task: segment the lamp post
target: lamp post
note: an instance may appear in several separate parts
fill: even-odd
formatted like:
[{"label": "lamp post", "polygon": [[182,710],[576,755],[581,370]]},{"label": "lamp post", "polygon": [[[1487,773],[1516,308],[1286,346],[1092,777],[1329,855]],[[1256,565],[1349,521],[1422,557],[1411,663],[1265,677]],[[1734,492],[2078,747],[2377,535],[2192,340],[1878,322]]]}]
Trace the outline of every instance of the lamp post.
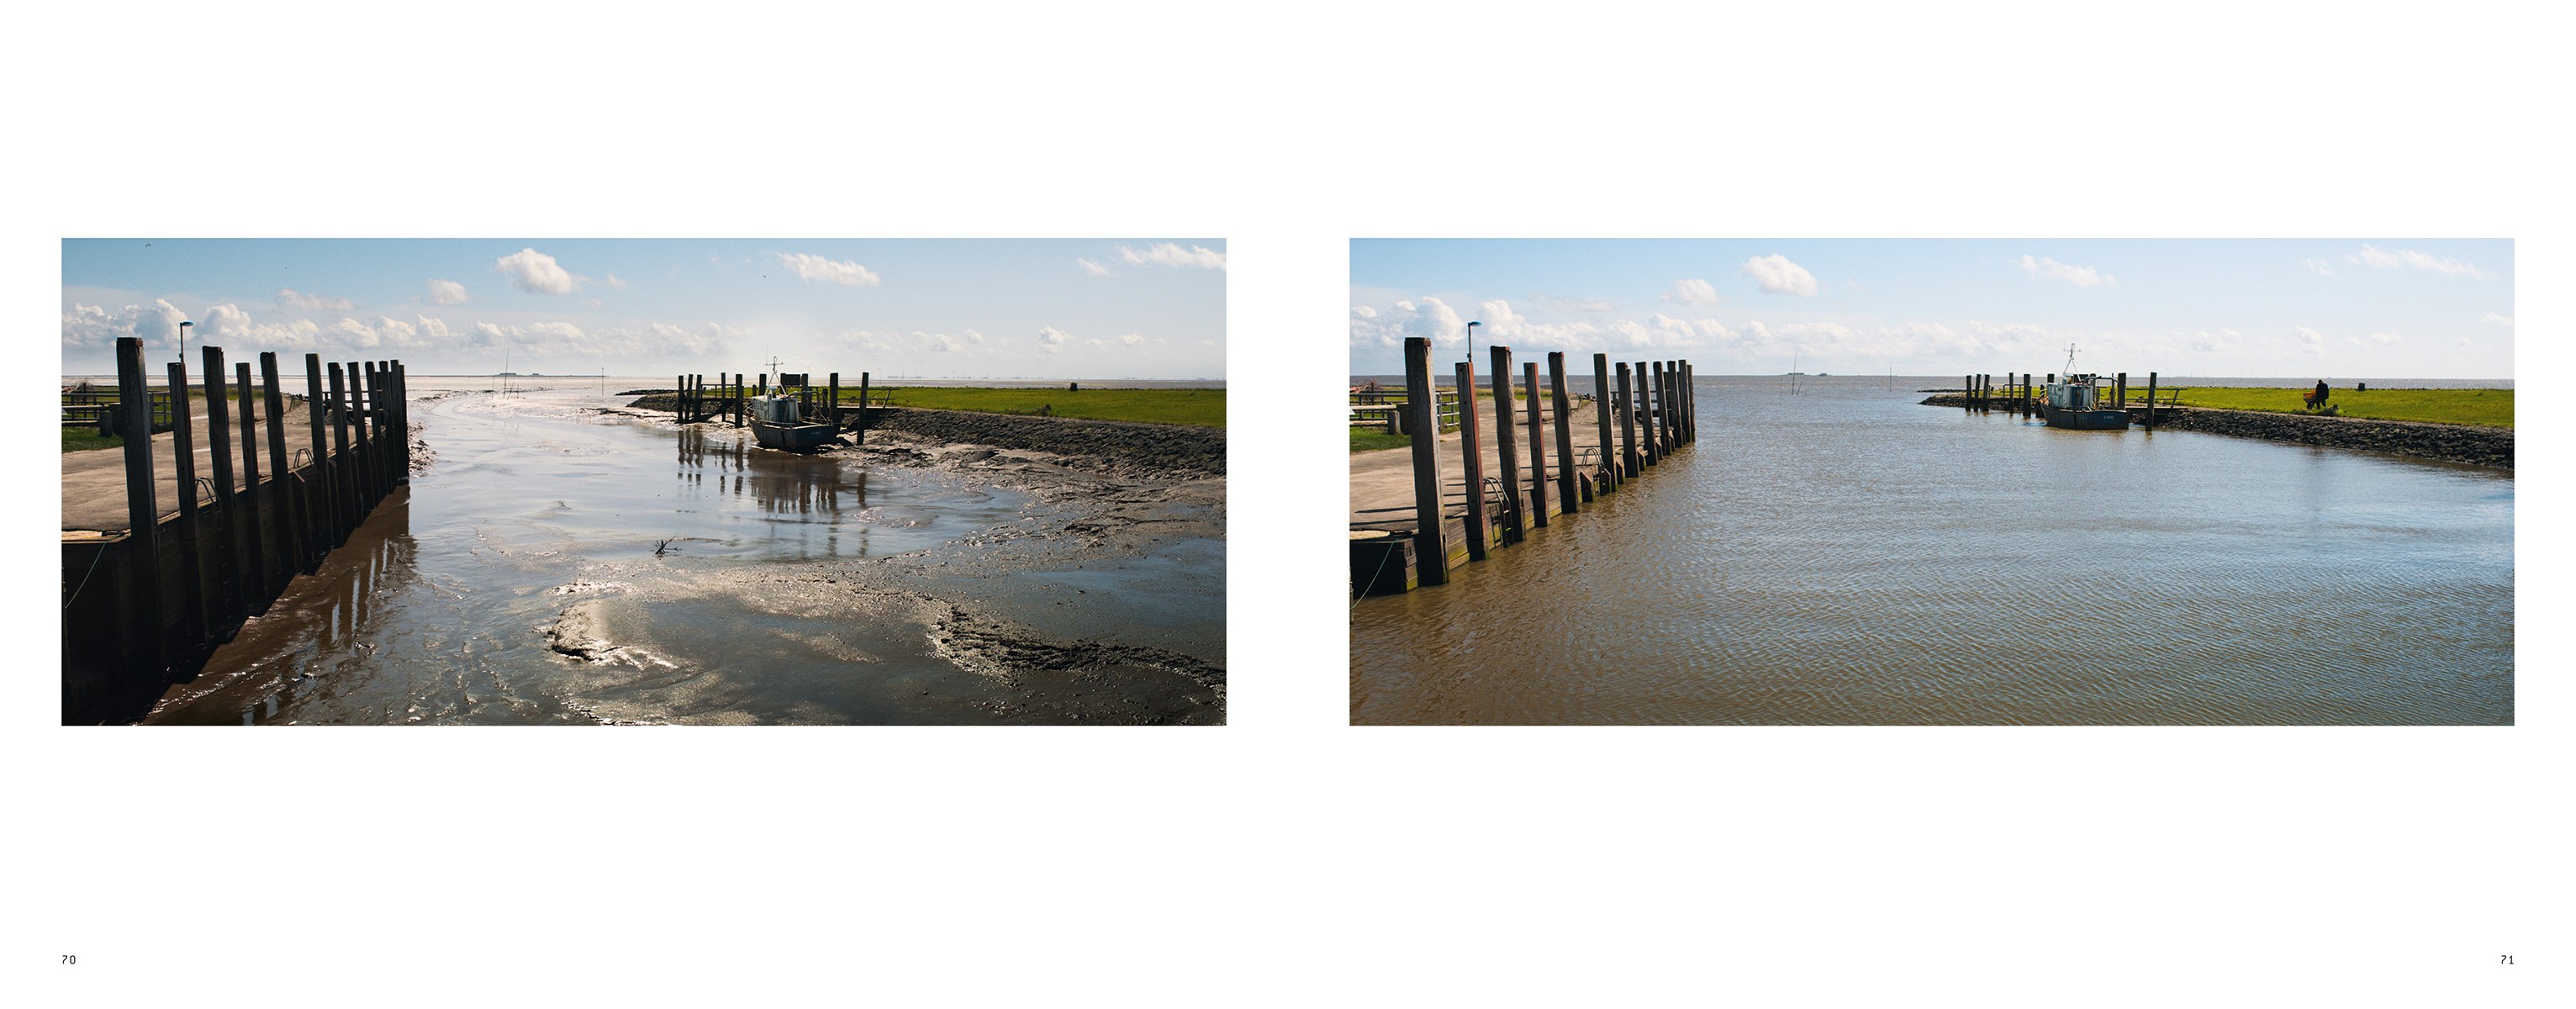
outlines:
[{"label": "lamp post", "polygon": [[1471,321],[1466,324],[1466,359],[1472,367],[1474,360],[1473,335],[1475,327],[1481,325],[1481,321]]},{"label": "lamp post", "polygon": [[194,323],[184,320],[178,323],[179,345],[179,360],[184,368],[186,361],[186,346],[185,342],[188,330]]}]

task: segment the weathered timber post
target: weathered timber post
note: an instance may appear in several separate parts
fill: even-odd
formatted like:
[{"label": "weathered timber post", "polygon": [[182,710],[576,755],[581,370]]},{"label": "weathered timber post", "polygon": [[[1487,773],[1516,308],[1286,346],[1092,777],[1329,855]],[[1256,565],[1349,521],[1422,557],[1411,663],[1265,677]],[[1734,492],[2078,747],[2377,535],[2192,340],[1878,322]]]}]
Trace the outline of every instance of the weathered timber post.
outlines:
[{"label": "weathered timber post", "polygon": [[2116,394],[2119,407],[2124,413],[2128,406],[2127,385],[2127,373],[2121,372],[2116,375]]},{"label": "weathered timber post", "polygon": [[860,376],[859,397],[856,430],[855,444],[863,446],[868,422],[868,397],[871,374],[863,370]]},{"label": "weathered timber post", "polygon": [[308,422],[311,429],[311,460],[307,467],[307,486],[313,491],[306,510],[308,541],[304,567],[307,572],[315,570],[336,540],[340,502],[336,461],[331,459],[326,431],[333,403],[321,378],[322,368],[318,354],[307,353],[306,357]]},{"label": "weathered timber post", "polygon": [[1655,391],[1648,362],[1641,361],[1634,363],[1637,386],[1635,408],[1638,414],[1636,421],[1639,428],[1639,445],[1642,451],[1644,464],[1649,467],[1658,465],[1661,458],[1654,432]]},{"label": "weathered timber post", "polygon": [[1534,528],[1544,528],[1548,523],[1548,472],[1545,458],[1544,405],[1539,392],[1538,361],[1523,362],[1524,376],[1523,386],[1527,404],[1528,445],[1530,453],[1530,482],[1531,508],[1528,523]]},{"label": "weathered timber post", "polygon": [[740,429],[744,424],[746,401],[744,376],[740,373],[734,373],[733,378],[732,414],[733,426]]},{"label": "weathered timber post", "polygon": [[1487,557],[1488,524],[1483,489],[1483,464],[1472,359],[1456,363],[1454,367],[1461,422],[1467,552],[1470,561],[1484,561]]},{"label": "weathered timber post", "polygon": [[1602,478],[1601,491],[1615,490],[1623,475],[1613,432],[1611,409],[1611,373],[1606,353],[1595,353],[1593,357],[1596,410],[1596,423],[1599,440],[1599,457],[1604,465],[1606,476]]},{"label": "weathered timber post", "polygon": [[1632,389],[1630,364],[1620,361],[1616,366],[1616,377],[1619,405],[1618,411],[1621,436],[1620,458],[1625,479],[1636,479],[1642,472],[1642,462],[1636,441],[1636,410],[1635,395]]},{"label": "weathered timber post", "polygon": [[2154,428],[2156,421],[2156,401],[2158,377],[2158,373],[2151,370],[2147,387],[2147,410],[2145,420],[2145,426],[2150,429]]},{"label": "weathered timber post", "polygon": [[840,373],[829,373],[828,382],[829,398],[828,417],[836,436],[840,428],[841,420],[840,395]]},{"label": "weathered timber post", "polygon": [[1673,391],[1674,368],[1670,360],[1656,362],[1658,378],[1658,434],[1663,452],[1669,456],[1677,446],[1673,435],[1676,412]]},{"label": "weathered timber post", "polygon": [[184,361],[174,361],[167,365],[168,386],[173,404],[174,458],[178,504],[178,540],[182,550],[185,615],[194,625],[190,639],[191,644],[203,643],[211,634],[213,625],[206,596],[207,560],[200,540],[192,419]]},{"label": "weathered timber post", "polygon": [[411,465],[411,441],[409,433],[408,411],[409,407],[407,367],[398,359],[394,359],[392,365],[394,374],[395,410],[398,444],[400,448],[397,458],[397,474],[400,482],[408,484]]},{"label": "weathered timber post", "polygon": [[204,369],[202,382],[208,403],[208,442],[211,474],[215,488],[215,548],[209,552],[219,594],[228,596],[221,613],[228,623],[246,615],[250,590],[242,581],[248,567],[240,557],[238,507],[234,489],[230,412],[226,394],[223,350],[219,346],[201,345]]},{"label": "weathered timber post", "polygon": [[273,483],[272,500],[277,507],[281,562],[275,584],[281,588],[300,564],[306,536],[302,528],[303,503],[296,489],[285,445],[284,422],[284,399],[280,390],[275,352],[263,352],[260,357],[264,404],[267,414],[266,428]]},{"label": "weathered timber post", "polygon": [[331,466],[335,504],[334,525],[326,549],[340,545],[356,524],[355,517],[359,510],[357,489],[350,473],[354,458],[348,454],[347,400],[341,366],[337,361],[328,364],[330,389],[329,411],[332,431]]},{"label": "weathered timber post", "polygon": [[163,665],[162,637],[164,615],[155,473],[151,460],[152,403],[144,366],[142,339],[122,336],[116,340],[119,391],[117,427],[123,444],[129,519],[128,570],[134,579],[135,597],[142,623],[139,645],[152,657],[151,667],[158,671]]},{"label": "weathered timber post", "polygon": [[1974,375],[1963,375],[1963,409],[1974,410]]},{"label": "weathered timber post", "polygon": [[374,452],[371,446],[369,429],[372,404],[368,402],[368,390],[362,383],[362,364],[354,361],[348,363],[351,441],[353,447],[352,476],[357,485],[357,507],[352,518],[352,530],[359,525],[378,500]]},{"label": "weathered timber post", "polygon": [[1692,368],[1689,358],[1682,358],[1682,440],[1700,440],[1700,386],[1691,382],[1700,375],[1700,368]]},{"label": "weathered timber post", "polygon": [[1681,444],[1680,434],[1682,413],[1680,403],[1679,364],[1677,360],[1665,360],[1664,364],[1667,402],[1666,417],[1666,435],[1668,449],[1677,450]]},{"label": "weathered timber post", "polygon": [[1415,538],[1419,582],[1426,586],[1446,583],[1447,560],[1439,467],[1436,450],[1437,408],[1430,370],[1430,342],[1428,338],[1406,338],[1407,410],[1414,469],[1417,527]]},{"label": "weathered timber post", "polygon": [[1504,491],[1504,515],[1506,542],[1518,542],[1525,536],[1527,529],[1520,492],[1516,442],[1515,403],[1511,389],[1512,355],[1510,348],[1497,345],[1490,347],[1492,374],[1492,392],[1497,416],[1496,445]]},{"label": "weathered timber post", "polygon": [[1563,511],[1568,514],[1578,513],[1581,496],[1580,485],[1575,468],[1576,462],[1571,439],[1571,409],[1565,383],[1565,353],[1551,351],[1547,357],[1551,404],[1555,412],[1554,427],[1558,460],[1558,497]]},{"label": "weathered timber post", "polygon": [[244,592],[245,606],[264,612],[272,582],[269,576],[265,536],[262,524],[260,456],[254,390],[249,361],[234,363],[237,380],[237,402],[240,407],[240,434],[242,473],[246,491],[240,496],[246,544],[244,571],[249,589]]}]

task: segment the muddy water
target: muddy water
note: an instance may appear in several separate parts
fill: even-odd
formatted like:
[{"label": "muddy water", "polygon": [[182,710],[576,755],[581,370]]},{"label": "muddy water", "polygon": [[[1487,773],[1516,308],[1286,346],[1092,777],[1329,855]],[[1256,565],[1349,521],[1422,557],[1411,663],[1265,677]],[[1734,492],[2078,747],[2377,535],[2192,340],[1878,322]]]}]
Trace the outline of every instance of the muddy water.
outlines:
[{"label": "muddy water", "polygon": [[[620,398],[588,386],[507,394],[423,388],[413,410],[433,459],[325,564],[220,650],[197,681],[173,689],[146,721],[186,723],[769,723],[1218,722],[1223,720],[1223,489],[1193,495],[1114,484],[1037,460],[980,459],[972,466],[932,465],[941,447],[803,457],[755,448],[745,432],[620,413]],[[1150,534],[1122,532],[1138,507],[1121,498],[1156,494],[1159,523]]]},{"label": "muddy water", "polygon": [[2509,472],[2188,432],[2063,432],[2015,417],[1919,406],[1921,380],[1809,379],[1791,396],[1783,379],[1703,379],[1701,440],[1627,489],[1436,587],[1353,607],[1351,716],[1361,723],[2081,724],[2510,724],[2514,718],[2514,480]]}]

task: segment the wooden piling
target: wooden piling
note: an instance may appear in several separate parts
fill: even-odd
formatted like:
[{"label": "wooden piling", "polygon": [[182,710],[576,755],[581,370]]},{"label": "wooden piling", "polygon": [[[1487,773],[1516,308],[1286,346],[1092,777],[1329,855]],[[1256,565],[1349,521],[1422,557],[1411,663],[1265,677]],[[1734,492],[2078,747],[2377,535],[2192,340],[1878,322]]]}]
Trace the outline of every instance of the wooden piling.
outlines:
[{"label": "wooden piling", "polygon": [[1547,356],[1547,364],[1551,404],[1555,415],[1553,424],[1556,443],[1558,480],[1557,495],[1562,513],[1571,514],[1579,512],[1581,495],[1575,467],[1576,461],[1571,438],[1571,408],[1565,382],[1565,353],[1551,351]]},{"label": "wooden piling", "polygon": [[1480,426],[1476,400],[1475,377],[1471,359],[1454,364],[1456,387],[1458,391],[1464,472],[1465,526],[1469,561],[1486,560],[1488,531],[1485,499],[1483,491],[1483,462],[1481,457]]},{"label": "wooden piling", "polygon": [[2152,429],[2156,422],[2156,402],[2158,373],[2151,370],[2147,387],[2148,399],[2145,421],[2145,427]]},{"label": "wooden piling", "polygon": [[207,552],[215,577],[216,594],[223,601],[219,613],[226,623],[235,622],[247,613],[247,601],[252,593],[241,578],[248,566],[241,556],[239,541],[241,529],[233,478],[230,405],[226,397],[224,358],[222,348],[205,344],[200,348],[204,369],[202,383],[208,403],[208,444],[214,488],[213,545]]},{"label": "wooden piling", "polygon": [[1696,439],[1696,401],[1695,366],[1685,359],[1682,363],[1682,374],[1681,381],[1683,393],[1682,398],[1686,436],[1688,440],[1695,443]]},{"label": "wooden piling", "polygon": [[2121,372],[2116,374],[2116,393],[2118,408],[2125,411],[2128,405],[2127,388],[2127,373]]},{"label": "wooden piling", "polygon": [[1523,362],[1524,376],[1523,386],[1528,406],[1528,446],[1530,454],[1530,496],[1532,505],[1528,522],[1532,528],[1542,528],[1548,525],[1548,470],[1545,458],[1544,405],[1539,392],[1538,361]]},{"label": "wooden piling", "polygon": [[1616,378],[1619,404],[1618,413],[1621,433],[1620,454],[1624,479],[1634,479],[1642,473],[1642,462],[1636,441],[1635,404],[1630,365],[1626,362],[1616,364]]},{"label": "wooden piling", "polygon": [[359,508],[356,485],[352,473],[354,458],[348,454],[348,400],[340,363],[331,361],[328,365],[330,389],[330,407],[333,490],[337,506],[328,546],[340,545],[355,526]]},{"label": "wooden piling", "polygon": [[322,380],[322,368],[318,354],[307,353],[306,358],[308,419],[311,436],[311,459],[306,468],[308,487],[313,488],[307,502],[314,506],[306,511],[307,549],[302,567],[309,572],[317,569],[323,557],[337,541],[340,502],[336,464],[331,460],[326,430],[333,403]]},{"label": "wooden piling", "polygon": [[1667,452],[1676,449],[1680,446],[1680,412],[1679,369],[1677,360],[1664,360],[1665,396],[1666,407],[1663,411]]},{"label": "wooden piling", "polygon": [[371,405],[367,400],[368,391],[362,384],[361,362],[348,362],[351,443],[352,451],[350,468],[355,486],[354,507],[350,523],[351,531],[361,524],[377,498],[372,449],[369,440],[369,415]]},{"label": "wooden piling", "polygon": [[183,360],[167,364],[168,387],[173,405],[174,457],[178,503],[178,541],[182,555],[183,616],[193,625],[186,640],[192,644],[202,643],[212,631],[213,623],[208,608],[206,583],[207,563],[199,537],[199,513],[196,489],[192,411],[188,409],[189,392]]},{"label": "wooden piling", "polygon": [[157,670],[163,664],[159,638],[165,619],[161,573],[159,528],[154,469],[151,460],[152,403],[144,366],[142,339],[122,336],[116,340],[119,387],[117,428],[123,443],[129,518],[128,569],[137,586],[134,599],[149,641],[136,643],[152,657],[151,666]]},{"label": "wooden piling", "polygon": [[1639,446],[1643,454],[1643,464],[1648,467],[1659,465],[1661,457],[1654,431],[1655,398],[1656,394],[1648,362],[1635,362],[1635,373],[1637,385],[1635,408],[1638,414],[1636,419],[1639,429]]},{"label": "wooden piling", "polygon": [[1414,538],[1421,569],[1418,575],[1422,584],[1437,585],[1446,583],[1446,549],[1439,466],[1436,452],[1437,408],[1430,370],[1430,340],[1414,336],[1405,342],[1408,423],[1414,468],[1417,527]]},{"label": "wooden piling", "polygon": [[263,352],[260,356],[263,399],[267,414],[266,433],[268,442],[270,469],[274,473],[281,561],[276,583],[281,586],[290,579],[306,549],[307,536],[303,529],[305,506],[296,484],[285,444],[284,421],[284,399],[280,390],[276,352]]},{"label": "wooden piling", "polygon": [[1512,355],[1510,348],[1498,345],[1490,347],[1492,371],[1492,392],[1497,414],[1496,441],[1504,503],[1505,542],[1518,542],[1525,537],[1528,528],[1520,496],[1516,438],[1515,405],[1511,387]]},{"label": "wooden piling", "polygon": [[834,372],[828,375],[829,404],[828,411],[829,422],[836,433],[839,431],[841,422],[840,393],[840,373]]},{"label": "wooden piling", "polygon": [[1599,439],[1599,454],[1606,475],[1603,490],[1615,490],[1624,476],[1613,432],[1611,409],[1611,372],[1606,353],[1595,353],[1593,357],[1594,373],[1594,395],[1596,402],[1596,421]]},{"label": "wooden piling", "polygon": [[868,398],[870,383],[870,372],[862,371],[860,375],[859,397],[855,440],[855,444],[863,446],[868,423]]},{"label": "wooden piling", "polygon": [[1653,448],[1649,461],[1652,465],[1670,452],[1663,433],[1663,416],[1669,408],[1668,390],[1665,384],[1662,362],[1648,362],[1652,375],[1649,387],[1650,394],[1645,404],[1648,411],[1646,419],[1648,439]]},{"label": "wooden piling", "polygon": [[275,583],[271,578],[262,519],[264,512],[274,511],[273,507],[263,508],[261,501],[261,475],[256,403],[250,362],[243,361],[234,363],[237,379],[237,402],[240,407],[240,441],[243,480],[248,490],[241,498],[247,575],[244,584],[250,588],[243,596],[255,610],[264,611]]}]

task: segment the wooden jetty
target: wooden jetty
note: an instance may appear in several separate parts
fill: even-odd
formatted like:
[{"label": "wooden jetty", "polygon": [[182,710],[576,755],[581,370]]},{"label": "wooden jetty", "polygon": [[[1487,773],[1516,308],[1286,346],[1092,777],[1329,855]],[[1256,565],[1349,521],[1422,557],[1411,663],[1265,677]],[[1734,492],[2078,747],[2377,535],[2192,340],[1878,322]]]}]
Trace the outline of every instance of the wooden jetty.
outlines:
[{"label": "wooden jetty", "polygon": [[[236,367],[229,397],[221,347],[201,347],[211,473],[200,479],[185,363],[167,365],[167,386],[157,394],[149,387],[141,339],[118,339],[117,431],[150,431],[163,408],[171,431],[176,498],[167,512],[158,498],[153,438],[124,438],[125,516],[118,528],[64,531],[62,539],[63,714],[66,723],[107,719],[132,710],[134,700],[193,678],[215,646],[234,637],[245,620],[268,609],[299,573],[311,573],[397,488],[408,483],[410,443],[402,362],[330,362],[327,388],[319,354],[306,354],[307,426],[291,456],[276,353],[260,353],[258,386],[246,361]],[[236,402],[242,406],[236,448],[232,415]]]},{"label": "wooden jetty", "polygon": [[[2047,412],[2047,388],[2060,382],[2058,373],[2004,373],[2000,393],[1993,373],[1963,375],[1963,386],[1958,396],[1937,395],[1923,402],[1928,405],[1955,405],[1975,414],[1999,410],[2031,418]],[[2132,398],[2128,372],[2111,374],[2112,390],[2101,409],[2127,415],[2129,422],[2148,429],[2156,427],[2161,411],[2168,412],[2175,406],[2173,395],[2179,390],[2167,389],[2160,394],[2158,372],[2148,372],[2143,401]]]},{"label": "wooden jetty", "polygon": [[1377,462],[1353,472],[1350,565],[1353,596],[1384,595],[1447,582],[1451,571],[1528,540],[1530,534],[1641,477],[1695,440],[1695,395],[1688,361],[1612,362],[1606,353],[1593,354],[1594,393],[1587,402],[1568,392],[1566,353],[1548,353],[1543,384],[1538,361],[1524,362],[1515,390],[1512,348],[1490,346],[1491,392],[1481,400],[1472,361],[1454,363],[1454,385],[1445,392],[1433,386],[1428,339],[1409,338],[1405,345],[1407,376],[1402,427],[1419,432],[1458,431],[1455,440],[1434,436],[1411,439],[1408,496],[1394,466]]},{"label": "wooden jetty", "polygon": [[[746,427],[751,401],[771,394],[768,375],[719,372],[712,387],[703,373],[676,375],[672,407],[676,424],[727,423],[736,428]],[[872,411],[891,405],[882,389],[872,393],[870,372],[859,372],[857,405],[855,409],[843,406],[841,373],[831,372],[820,388],[810,382],[810,373],[779,373],[777,394],[795,396],[801,417],[817,419],[818,398],[821,406],[820,420],[836,431],[851,431],[862,446]]]}]

